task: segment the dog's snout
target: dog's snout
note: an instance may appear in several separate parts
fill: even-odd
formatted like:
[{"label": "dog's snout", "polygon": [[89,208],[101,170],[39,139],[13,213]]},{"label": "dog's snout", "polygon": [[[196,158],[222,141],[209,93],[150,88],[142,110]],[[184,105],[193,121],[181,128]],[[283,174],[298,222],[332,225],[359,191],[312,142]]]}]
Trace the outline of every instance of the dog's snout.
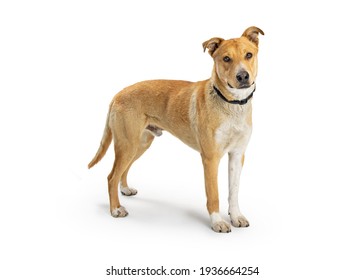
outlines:
[{"label": "dog's snout", "polygon": [[242,71],[240,72],[236,75],[237,82],[238,81],[240,83],[247,83],[249,80],[249,73],[246,71]]}]

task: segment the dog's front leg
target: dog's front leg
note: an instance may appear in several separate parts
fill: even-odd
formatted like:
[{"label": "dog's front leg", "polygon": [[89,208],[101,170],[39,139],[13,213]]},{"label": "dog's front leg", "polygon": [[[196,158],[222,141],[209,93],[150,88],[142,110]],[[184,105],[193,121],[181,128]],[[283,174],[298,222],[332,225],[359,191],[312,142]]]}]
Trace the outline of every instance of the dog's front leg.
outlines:
[{"label": "dog's front leg", "polygon": [[241,213],[239,208],[238,197],[239,188],[240,182],[240,178],[242,167],[244,163],[244,153],[239,151],[229,152],[229,173],[228,171],[229,177],[229,212],[231,220],[232,225],[236,227],[248,227],[249,223],[245,217]]},{"label": "dog's front leg", "polygon": [[224,221],[221,216],[219,212],[219,200],[217,179],[219,162],[220,162],[220,157],[207,157],[202,154],[202,158],[204,169],[205,183],[205,187],[207,199],[207,208],[210,215],[211,224],[211,228],[216,232],[222,232],[226,233],[231,231],[230,224]]}]

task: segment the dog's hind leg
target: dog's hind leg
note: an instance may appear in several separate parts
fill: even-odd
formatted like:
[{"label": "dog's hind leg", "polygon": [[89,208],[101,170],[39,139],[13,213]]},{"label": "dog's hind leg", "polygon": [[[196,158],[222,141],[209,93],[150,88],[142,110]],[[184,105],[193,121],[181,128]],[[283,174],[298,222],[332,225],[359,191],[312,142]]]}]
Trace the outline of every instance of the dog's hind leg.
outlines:
[{"label": "dog's hind leg", "polygon": [[154,138],[153,134],[145,130],[142,134],[140,141],[140,143],[136,154],[130,163],[127,168],[123,173],[121,177],[120,186],[121,192],[123,195],[130,196],[137,194],[137,190],[133,188],[129,187],[127,180],[128,173],[132,165],[139,157],[143,155],[143,154],[151,145],[154,139]]},{"label": "dog's hind leg", "polygon": [[113,168],[108,177],[108,185],[110,204],[110,212],[113,217],[124,217],[128,215],[128,212],[120,204],[118,194],[118,184],[122,175],[128,168],[137,154],[139,143],[143,128],[142,124],[137,123],[137,120],[142,121],[134,116],[123,114],[125,115],[119,115],[118,113],[114,113],[111,118],[110,123],[110,127],[112,131],[113,139],[114,143],[115,157]]},{"label": "dog's hind leg", "polygon": [[122,167],[125,166],[126,158],[125,156],[119,148],[115,146],[115,159],[113,167],[111,172],[108,177],[108,188],[110,204],[110,211],[112,216],[115,217],[124,217],[128,215],[128,213],[125,208],[120,205],[118,194],[118,178],[120,178],[120,174],[123,172]]}]

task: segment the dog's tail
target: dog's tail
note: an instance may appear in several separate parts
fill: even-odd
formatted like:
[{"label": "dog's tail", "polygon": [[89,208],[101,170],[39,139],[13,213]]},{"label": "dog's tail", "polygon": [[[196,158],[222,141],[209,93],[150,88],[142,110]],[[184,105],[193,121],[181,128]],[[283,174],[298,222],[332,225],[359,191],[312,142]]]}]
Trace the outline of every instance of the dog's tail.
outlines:
[{"label": "dog's tail", "polygon": [[110,108],[107,117],[106,124],[104,130],[103,136],[101,140],[99,148],[96,154],[89,164],[88,163],[88,167],[89,169],[99,162],[102,159],[111,143],[112,139],[112,134],[111,130],[109,126],[109,118],[111,106],[110,104]]}]

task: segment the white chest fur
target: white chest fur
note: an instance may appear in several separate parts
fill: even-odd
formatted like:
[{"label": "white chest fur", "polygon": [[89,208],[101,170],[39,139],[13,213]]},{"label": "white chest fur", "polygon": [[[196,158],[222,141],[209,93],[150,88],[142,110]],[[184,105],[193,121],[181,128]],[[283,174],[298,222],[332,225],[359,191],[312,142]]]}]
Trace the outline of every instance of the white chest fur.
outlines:
[{"label": "white chest fur", "polygon": [[250,138],[252,130],[251,117],[251,102],[244,106],[239,108],[240,105],[231,105],[237,107],[220,125],[215,131],[215,135],[216,143],[220,146],[220,151],[224,154],[227,152],[238,151],[238,150],[244,153]]}]

